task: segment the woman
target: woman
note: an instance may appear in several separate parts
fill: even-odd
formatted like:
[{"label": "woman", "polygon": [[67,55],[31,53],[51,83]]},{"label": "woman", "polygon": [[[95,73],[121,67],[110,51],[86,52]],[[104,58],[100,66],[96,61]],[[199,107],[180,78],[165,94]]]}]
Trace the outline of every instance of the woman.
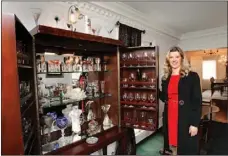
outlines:
[{"label": "woman", "polygon": [[198,127],[200,122],[201,112],[201,107],[202,97],[199,77],[197,73],[190,71],[189,67],[187,64],[186,58],[184,56],[184,52],[178,47],[172,47],[166,56],[166,60],[164,64],[164,75],[162,78],[162,91],[160,91],[160,98],[165,104],[163,116],[164,142],[164,150],[160,151],[161,154],[171,154],[170,151],[174,155],[197,155],[199,150],[198,149]]}]

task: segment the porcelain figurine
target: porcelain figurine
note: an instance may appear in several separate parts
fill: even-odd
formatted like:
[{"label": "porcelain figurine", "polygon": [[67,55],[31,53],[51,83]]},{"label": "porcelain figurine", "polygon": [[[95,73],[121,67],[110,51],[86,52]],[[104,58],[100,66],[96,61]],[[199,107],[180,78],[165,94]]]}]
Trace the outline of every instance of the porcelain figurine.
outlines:
[{"label": "porcelain figurine", "polygon": [[73,140],[74,142],[80,140],[81,138],[79,135],[79,134],[81,131],[81,127],[80,123],[81,125],[80,116],[82,114],[82,110],[77,108],[79,107],[77,106],[73,106],[73,109],[70,111],[69,116],[71,118],[72,124],[72,130],[74,133]]},{"label": "porcelain figurine", "polygon": [[94,113],[92,112],[91,105],[94,101],[88,101],[85,106],[89,108],[88,109],[87,121],[94,119]]},{"label": "porcelain figurine", "polygon": [[110,126],[111,121],[110,120],[108,114],[108,112],[111,106],[110,104],[104,104],[106,105],[102,105],[101,107],[104,113],[105,113],[103,122],[103,126]]}]

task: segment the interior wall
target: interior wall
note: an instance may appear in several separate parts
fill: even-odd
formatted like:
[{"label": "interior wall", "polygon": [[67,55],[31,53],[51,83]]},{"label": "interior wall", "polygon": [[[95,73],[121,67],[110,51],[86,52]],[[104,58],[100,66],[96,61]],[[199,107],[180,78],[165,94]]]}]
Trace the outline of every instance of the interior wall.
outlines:
[{"label": "interior wall", "polygon": [[225,26],[219,27],[217,28],[209,29],[198,31],[186,33],[182,35],[180,39],[179,46],[185,51],[196,50],[200,50],[216,48],[227,47],[228,40],[227,39],[228,34],[227,33],[227,25]]}]

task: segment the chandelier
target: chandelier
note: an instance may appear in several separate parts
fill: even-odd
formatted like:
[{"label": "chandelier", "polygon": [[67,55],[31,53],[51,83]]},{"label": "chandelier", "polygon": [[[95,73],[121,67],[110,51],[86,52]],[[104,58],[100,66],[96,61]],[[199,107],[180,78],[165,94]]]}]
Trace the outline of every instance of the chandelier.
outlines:
[{"label": "chandelier", "polygon": [[218,58],[218,62],[224,65],[227,65],[228,63],[227,56],[225,55],[221,55],[219,59]]},{"label": "chandelier", "polygon": [[204,54],[209,55],[214,55],[218,53],[218,50],[213,50],[215,51],[211,50],[204,50]]}]

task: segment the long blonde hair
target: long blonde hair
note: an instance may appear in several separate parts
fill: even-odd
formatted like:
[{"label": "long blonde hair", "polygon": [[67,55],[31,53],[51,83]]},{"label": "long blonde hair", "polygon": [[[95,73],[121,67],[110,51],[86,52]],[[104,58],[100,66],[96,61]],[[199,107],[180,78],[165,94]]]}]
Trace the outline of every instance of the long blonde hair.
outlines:
[{"label": "long blonde hair", "polygon": [[179,52],[179,53],[181,57],[181,64],[180,73],[181,77],[187,76],[190,71],[190,66],[183,51],[180,47],[175,46],[171,48],[170,49],[166,55],[166,60],[165,58],[164,66],[163,71],[164,69],[164,74],[162,78],[164,80],[166,80],[169,76],[170,75],[172,74],[172,67],[170,65],[169,56],[171,52]]}]

